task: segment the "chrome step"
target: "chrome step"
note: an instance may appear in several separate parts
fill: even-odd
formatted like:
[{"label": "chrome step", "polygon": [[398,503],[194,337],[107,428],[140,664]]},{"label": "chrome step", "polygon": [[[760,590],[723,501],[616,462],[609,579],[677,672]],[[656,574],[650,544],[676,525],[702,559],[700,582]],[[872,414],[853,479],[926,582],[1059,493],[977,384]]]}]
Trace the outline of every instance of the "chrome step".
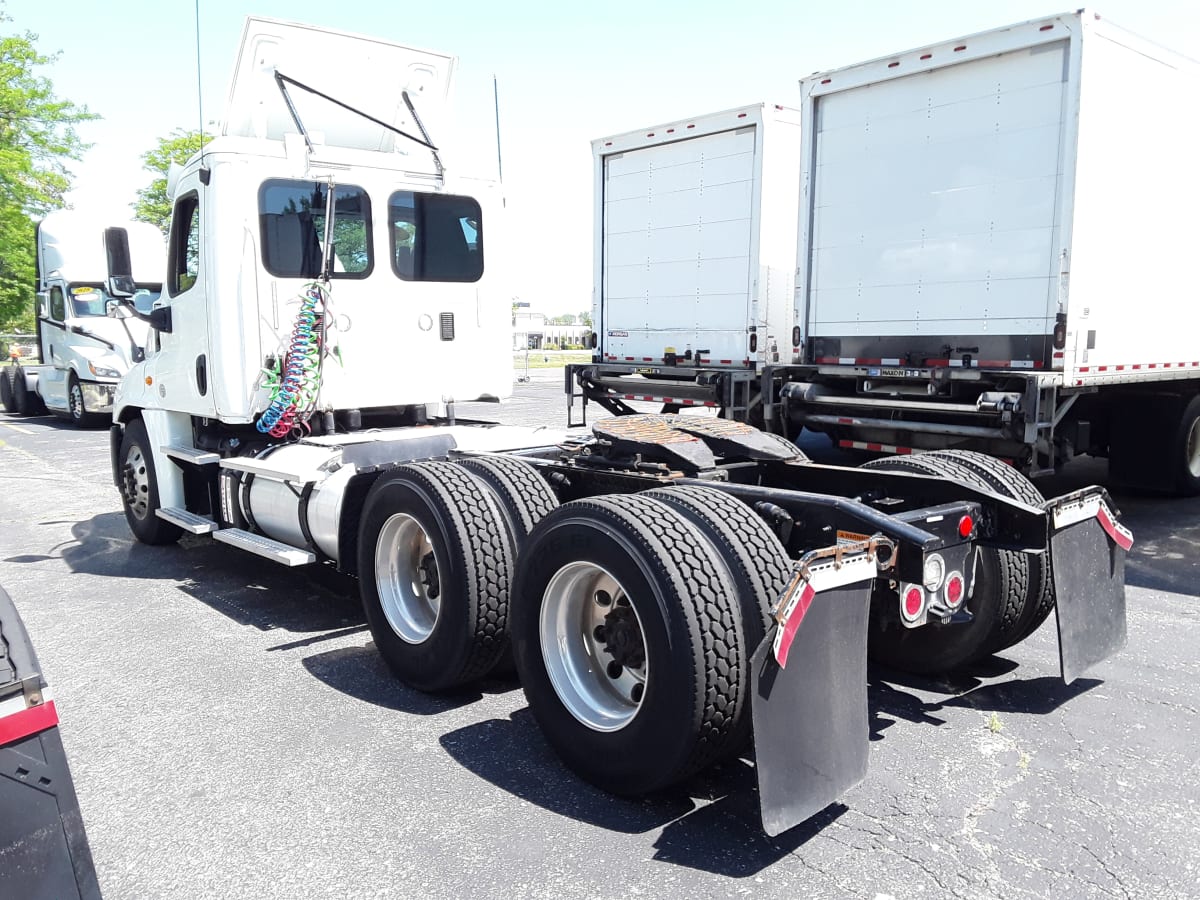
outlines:
[{"label": "chrome step", "polygon": [[249,473],[272,480],[300,484],[305,484],[323,479],[325,473],[312,470],[301,472],[284,468],[273,464],[270,458],[263,460],[251,457],[229,457],[220,460],[220,468]]},{"label": "chrome step", "polygon": [[184,509],[171,507],[172,508],[159,508],[155,511],[157,516],[193,534],[206,534],[216,531],[218,526],[212,519],[190,512]]},{"label": "chrome step", "polygon": [[219,453],[178,445],[165,445],[160,448],[165,455],[171,458],[197,465],[207,465],[219,462],[220,458]]},{"label": "chrome step", "polygon": [[213,532],[213,539],[247,551],[290,567],[300,566],[316,562],[316,555],[310,551],[302,550],[267,537],[251,533],[241,529],[227,528]]}]

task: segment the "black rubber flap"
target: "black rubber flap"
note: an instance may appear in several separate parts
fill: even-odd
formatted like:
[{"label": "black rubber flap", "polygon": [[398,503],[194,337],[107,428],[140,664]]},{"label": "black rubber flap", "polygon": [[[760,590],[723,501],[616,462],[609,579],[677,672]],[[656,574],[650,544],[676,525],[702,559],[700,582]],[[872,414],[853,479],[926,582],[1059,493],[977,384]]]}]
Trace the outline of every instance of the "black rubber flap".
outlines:
[{"label": "black rubber flap", "polygon": [[1090,518],[1059,530],[1052,535],[1051,546],[1062,678],[1068,684],[1125,646],[1127,639],[1124,571],[1126,551],[1112,540],[1096,518]]},{"label": "black rubber flap", "polygon": [[[68,898],[100,898],[100,893],[86,836],[58,727],[51,727],[0,746],[0,898],[22,898],[26,900],[64,900]],[[22,694],[12,692],[20,680],[38,676],[35,654],[20,618],[6,593],[0,588],[0,644],[10,667],[0,667],[0,692],[6,700]],[[44,680],[38,679],[39,688],[44,688]]]},{"label": "black rubber flap", "polygon": [[867,623],[872,581],[817,593],[791,645],[786,669],[780,669],[772,653],[773,632],[767,636],[753,655],[753,726],[762,820],[766,834],[773,836],[796,826],[828,806],[865,778],[869,757],[867,689]]}]

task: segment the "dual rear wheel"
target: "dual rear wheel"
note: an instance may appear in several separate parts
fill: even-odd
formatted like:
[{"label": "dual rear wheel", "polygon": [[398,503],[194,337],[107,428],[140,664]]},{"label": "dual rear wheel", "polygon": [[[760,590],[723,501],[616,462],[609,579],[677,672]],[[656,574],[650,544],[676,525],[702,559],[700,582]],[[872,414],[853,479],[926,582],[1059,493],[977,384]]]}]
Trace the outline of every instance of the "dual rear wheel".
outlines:
[{"label": "dual rear wheel", "polygon": [[670,488],[633,495],[609,495],[562,504],[532,466],[516,460],[480,459],[462,463],[432,462],[401,466],[374,485],[364,508],[359,553],[362,598],[373,636],[386,661],[401,679],[422,690],[448,690],[485,675],[502,657],[509,641],[530,708],[551,745],[578,774],[611,792],[636,794],[664,787],[745,748],[750,732],[750,657],[766,633],[769,608],[790,573],[787,555],[769,528],[742,503],[710,488]]}]

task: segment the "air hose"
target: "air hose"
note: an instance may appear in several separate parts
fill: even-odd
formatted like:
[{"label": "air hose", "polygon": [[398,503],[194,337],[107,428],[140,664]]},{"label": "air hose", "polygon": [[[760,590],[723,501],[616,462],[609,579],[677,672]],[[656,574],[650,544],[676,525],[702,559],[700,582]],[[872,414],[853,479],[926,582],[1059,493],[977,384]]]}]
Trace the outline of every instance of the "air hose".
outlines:
[{"label": "air hose", "polygon": [[266,371],[266,386],[272,389],[271,400],[256,424],[256,429],[277,439],[302,437],[310,432],[309,420],[316,408],[321,379],[326,327],[327,290],[317,283],[308,285],[301,296],[300,306],[281,367],[281,375]]}]

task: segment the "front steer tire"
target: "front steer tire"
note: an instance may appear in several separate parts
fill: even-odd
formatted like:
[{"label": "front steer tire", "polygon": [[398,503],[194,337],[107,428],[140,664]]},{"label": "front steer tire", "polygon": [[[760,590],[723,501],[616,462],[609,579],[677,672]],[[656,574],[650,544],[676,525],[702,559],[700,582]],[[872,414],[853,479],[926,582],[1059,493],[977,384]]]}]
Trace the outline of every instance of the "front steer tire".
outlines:
[{"label": "front steer tire", "polygon": [[139,542],[151,545],[165,545],[177,542],[183,531],[177,526],[158,517],[156,512],[160,507],[159,491],[150,443],[145,425],[140,418],[128,422],[123,429],[118,458],[124,514],[130,529]]},{"label": "front steer tire", "polygon": [[532,532],[518,563],[513,606],[513,638],[517,666],[530,708],[551,746],[574,772],[606,791],[624,795],[638,795],[664,788],[725,757],[738,746],[750,715],[750,657],[732,577],[706,537],[673,507],[640,495],[613,495],[573,501],[549,513]]},{"label": "front steer tire", "polygon": [[508,611],[513,552],[507,525],[490,492],[464,468],[452,463],[437,461],[400,466],[372,485],[362,512],[358,557],[360,592],[367,621],[379,652],[397,677],[414,688],[429,692],[447,691],[482,678],[493,668],[508,646]]}]

